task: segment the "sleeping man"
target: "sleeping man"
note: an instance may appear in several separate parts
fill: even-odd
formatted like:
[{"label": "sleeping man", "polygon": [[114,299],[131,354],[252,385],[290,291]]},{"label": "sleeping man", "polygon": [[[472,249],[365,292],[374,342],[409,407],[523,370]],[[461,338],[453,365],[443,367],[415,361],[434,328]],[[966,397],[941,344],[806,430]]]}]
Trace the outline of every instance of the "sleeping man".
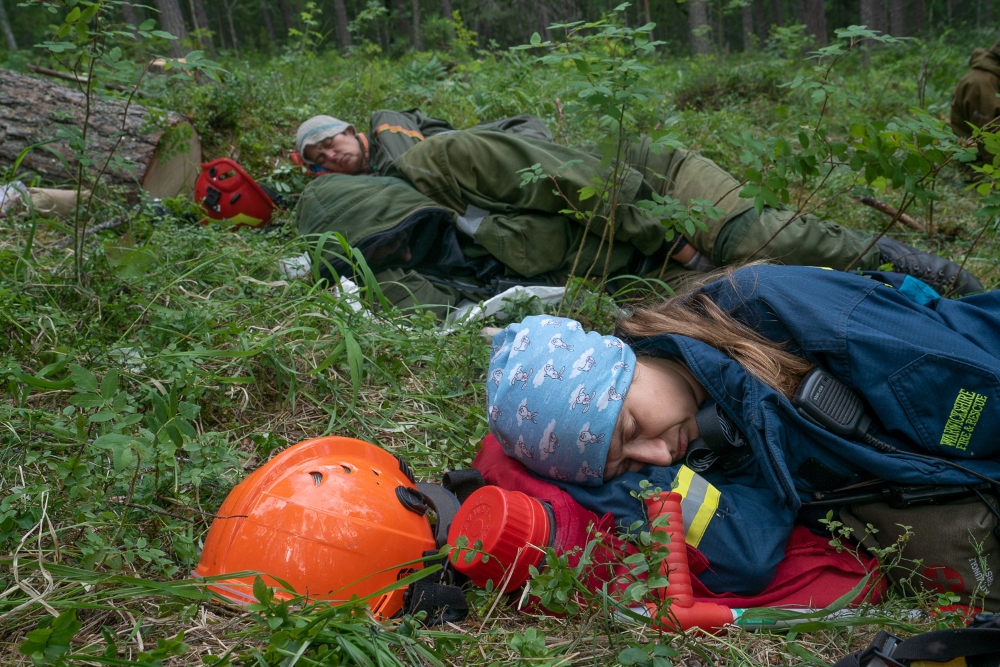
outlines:
[{"label": "sleeping man", "polygon": [[[442,315],[464,298],[480,301],[516,283],[562,285],[570,275],[610,279],[627,274],[661,279],[678,290],[708,270],[753,259],[789,264],[875,271],[888,262],[898,271],[921,279],[940,293],[965,294],[983,291],[978,279],[948,260],[883,237],[876,242],[871,235],[813,216],[765,206],[759,215],[750,200],[739,197],[740,183],[710,160],[692,151],[664,149],[655,154],[648,139],[631,147],[615,205],[592,193],[595,182],[605,182],[612,173],[596,156],[571,148],[484,127],[429,137],[415,143],[374,176],[326,175],[308,184],[297,207],[297,232],[316,241],[326,232],[338,232],[363,253],[390,302],[405,308],[419,303]],[[684,206],[696,200],[709,200],[721,213],[692,234],[666,241],[664,223],[636,204],[656,196],[676,198]],[[327,240],[322,271],[344,273],[350,270]]]}]

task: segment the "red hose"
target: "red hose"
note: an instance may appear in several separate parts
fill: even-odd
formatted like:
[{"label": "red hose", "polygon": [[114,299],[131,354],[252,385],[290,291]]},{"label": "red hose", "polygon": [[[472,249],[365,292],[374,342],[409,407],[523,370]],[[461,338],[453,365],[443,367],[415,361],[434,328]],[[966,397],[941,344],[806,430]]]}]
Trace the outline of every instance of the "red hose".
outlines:
[{"label": "red hose", "polygon": [[661,572],[668,580],[668,585],[656,590],[660,598],[672,601],[667,608],[651,602],[647,604],[653,626],[671,632],[685,631],[696,627],[708,631],[717,631],[734,621],[734,615],[730,608],[719,604],[694,601],[687,555],[681,504],[682,496],[678,493],[661,493],[646,501],[650,522],[664,515],[669,515],[669,523],[664,527],[655,530],[666,532],[669,537],[670,552],[661,565]]}]

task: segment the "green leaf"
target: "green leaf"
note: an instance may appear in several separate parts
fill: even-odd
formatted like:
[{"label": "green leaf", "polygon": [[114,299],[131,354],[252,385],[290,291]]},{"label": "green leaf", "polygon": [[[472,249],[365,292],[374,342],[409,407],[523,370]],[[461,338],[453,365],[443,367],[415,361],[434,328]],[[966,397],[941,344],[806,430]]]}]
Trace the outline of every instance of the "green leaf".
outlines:
[{"label": "green leaf", "polygon": [[79,7],[75,7],[66,17],[64,22],[68,24],[76,21],[80,18],[81,14],[81,10]]},{"label": "green leaf", "polygon": [[271,600],[273,596],[273,590],[266,585],[258,574],[254,579],[253,588],[252,588],[254,597],[262,604],[268,604]]},{"label": "green leaf", "polygon": [[136,460],[136,456],[131,446],[117,446],[112,449],[112,460],[116,472],[120,472],[128,468],[132,468]]},{"label": "green leaf", "polygon": [[69,398],[69,403],[74,406],[86,408],[97,407],[102,405],[106,402],[100,395],[91,393],[85,393],[83,394],[77,394]]},{"label": "green leaf", "polygon": [[648,662],[650,655],[645,651],[635,647],[629,647],[620,652],[618,656],[618,661],[623,665],[628,666]]},{"label": "green leaf", "polygon": [[539,33],[535,31],[531,36],[529,41],[531,45],[536,46],[541,43],[541,39]]},{"label": "green leaf", "polygon": [[101,9],[102,3],[96,2],[82,12],[81,17],[80,15],[81,22],[89,22],[98,12]]},{"label": "green leaf", "polygon": [[[20,652],[25,655],[31,656],[33,662],[38,665],[64,664],[59,658],[70,650],[70,641],[83,625],[76,619],[76,610],[71,608],[62,612],[55,620],[47,618],[39,622],[39,628],[26,633],[26,640],[19,648]],[[51,623],[47,628],[42,626]]]},{"label": "green leaf", "polygon": [[154,36],[159,37],[170,40],[176,40],[177,37],[168,32],[160,30],[152,30],[151,33]]},{"label": "green leaf", "polygon": [[104,449],[110,449],[127,445],[132,442],[132,438],[126,435],[114,433],[110,433],[97,437],[93,443],[94,446]]},{"label": "green leaf", "polygon": [[105,375],[100,384],[100,392],[103,399],[107,401],[113,399],[117,390],[119,377],[117,369],[112,368]]},{"label": "green leaf", "polygon": [[95,423],[100,423],[104,422],[109,421],[117,415],[112,411],[107,409],[103,409],[94,414],[95,415],[90,416],[89,421]]},{"label": "green leaf", "polygon": [[166,432],[170,438],[177,447],[182,447],[183,441],[181,433],[177,426],[172,423],[168,423],[165,427]]},{"label": "green leaf", "polygon": [[144,31],[151,31],[155,26],[157,22],[153,19],[148,19],[142,23],[138,28],[139,30]]},{"label": "green leaf", "polygon": [[77,387],[86,391],[93,393],[100,393],[100,388],[96,378],[92,373],[81,366],[77,364],[69,364],[71,378]]}]

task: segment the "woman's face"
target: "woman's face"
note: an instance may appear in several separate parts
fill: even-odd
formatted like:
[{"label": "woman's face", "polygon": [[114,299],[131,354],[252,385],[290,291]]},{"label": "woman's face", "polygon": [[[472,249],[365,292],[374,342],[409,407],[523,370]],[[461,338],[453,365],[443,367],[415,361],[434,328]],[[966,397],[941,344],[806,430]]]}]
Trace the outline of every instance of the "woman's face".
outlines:
[{"label": "woman's face", "polygon": [[626,472],[639,470],[646,465],[671,466],[684,457],[689,442],[698,437],[699,433],[695,417],[699,406],[709,396],[684,365],[671,359],[642,358],[637,360],[632,382],[624,399],[611,441],[603,477],[606,482]]},{"label": "woman's face", "polygon": [[353,129],[349,128],[346,131],[305,148],[304,156],[319,166],[333,173],[348,174],[356,174],[366,166],[362,149]]}]

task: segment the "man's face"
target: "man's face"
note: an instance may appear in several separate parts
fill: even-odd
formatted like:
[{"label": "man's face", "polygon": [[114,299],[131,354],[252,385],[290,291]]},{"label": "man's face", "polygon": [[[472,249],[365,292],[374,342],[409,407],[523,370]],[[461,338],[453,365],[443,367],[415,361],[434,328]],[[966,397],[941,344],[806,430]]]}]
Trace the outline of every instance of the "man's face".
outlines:
[{"label": "man's face", "polygon": [[329,137],[318,143],[307,146],[304,151],[304,157],[330,172],[344,174],[356,174],[365,167],[365,161],[361,146],[353,129],[349,128],[345,132]]}]

